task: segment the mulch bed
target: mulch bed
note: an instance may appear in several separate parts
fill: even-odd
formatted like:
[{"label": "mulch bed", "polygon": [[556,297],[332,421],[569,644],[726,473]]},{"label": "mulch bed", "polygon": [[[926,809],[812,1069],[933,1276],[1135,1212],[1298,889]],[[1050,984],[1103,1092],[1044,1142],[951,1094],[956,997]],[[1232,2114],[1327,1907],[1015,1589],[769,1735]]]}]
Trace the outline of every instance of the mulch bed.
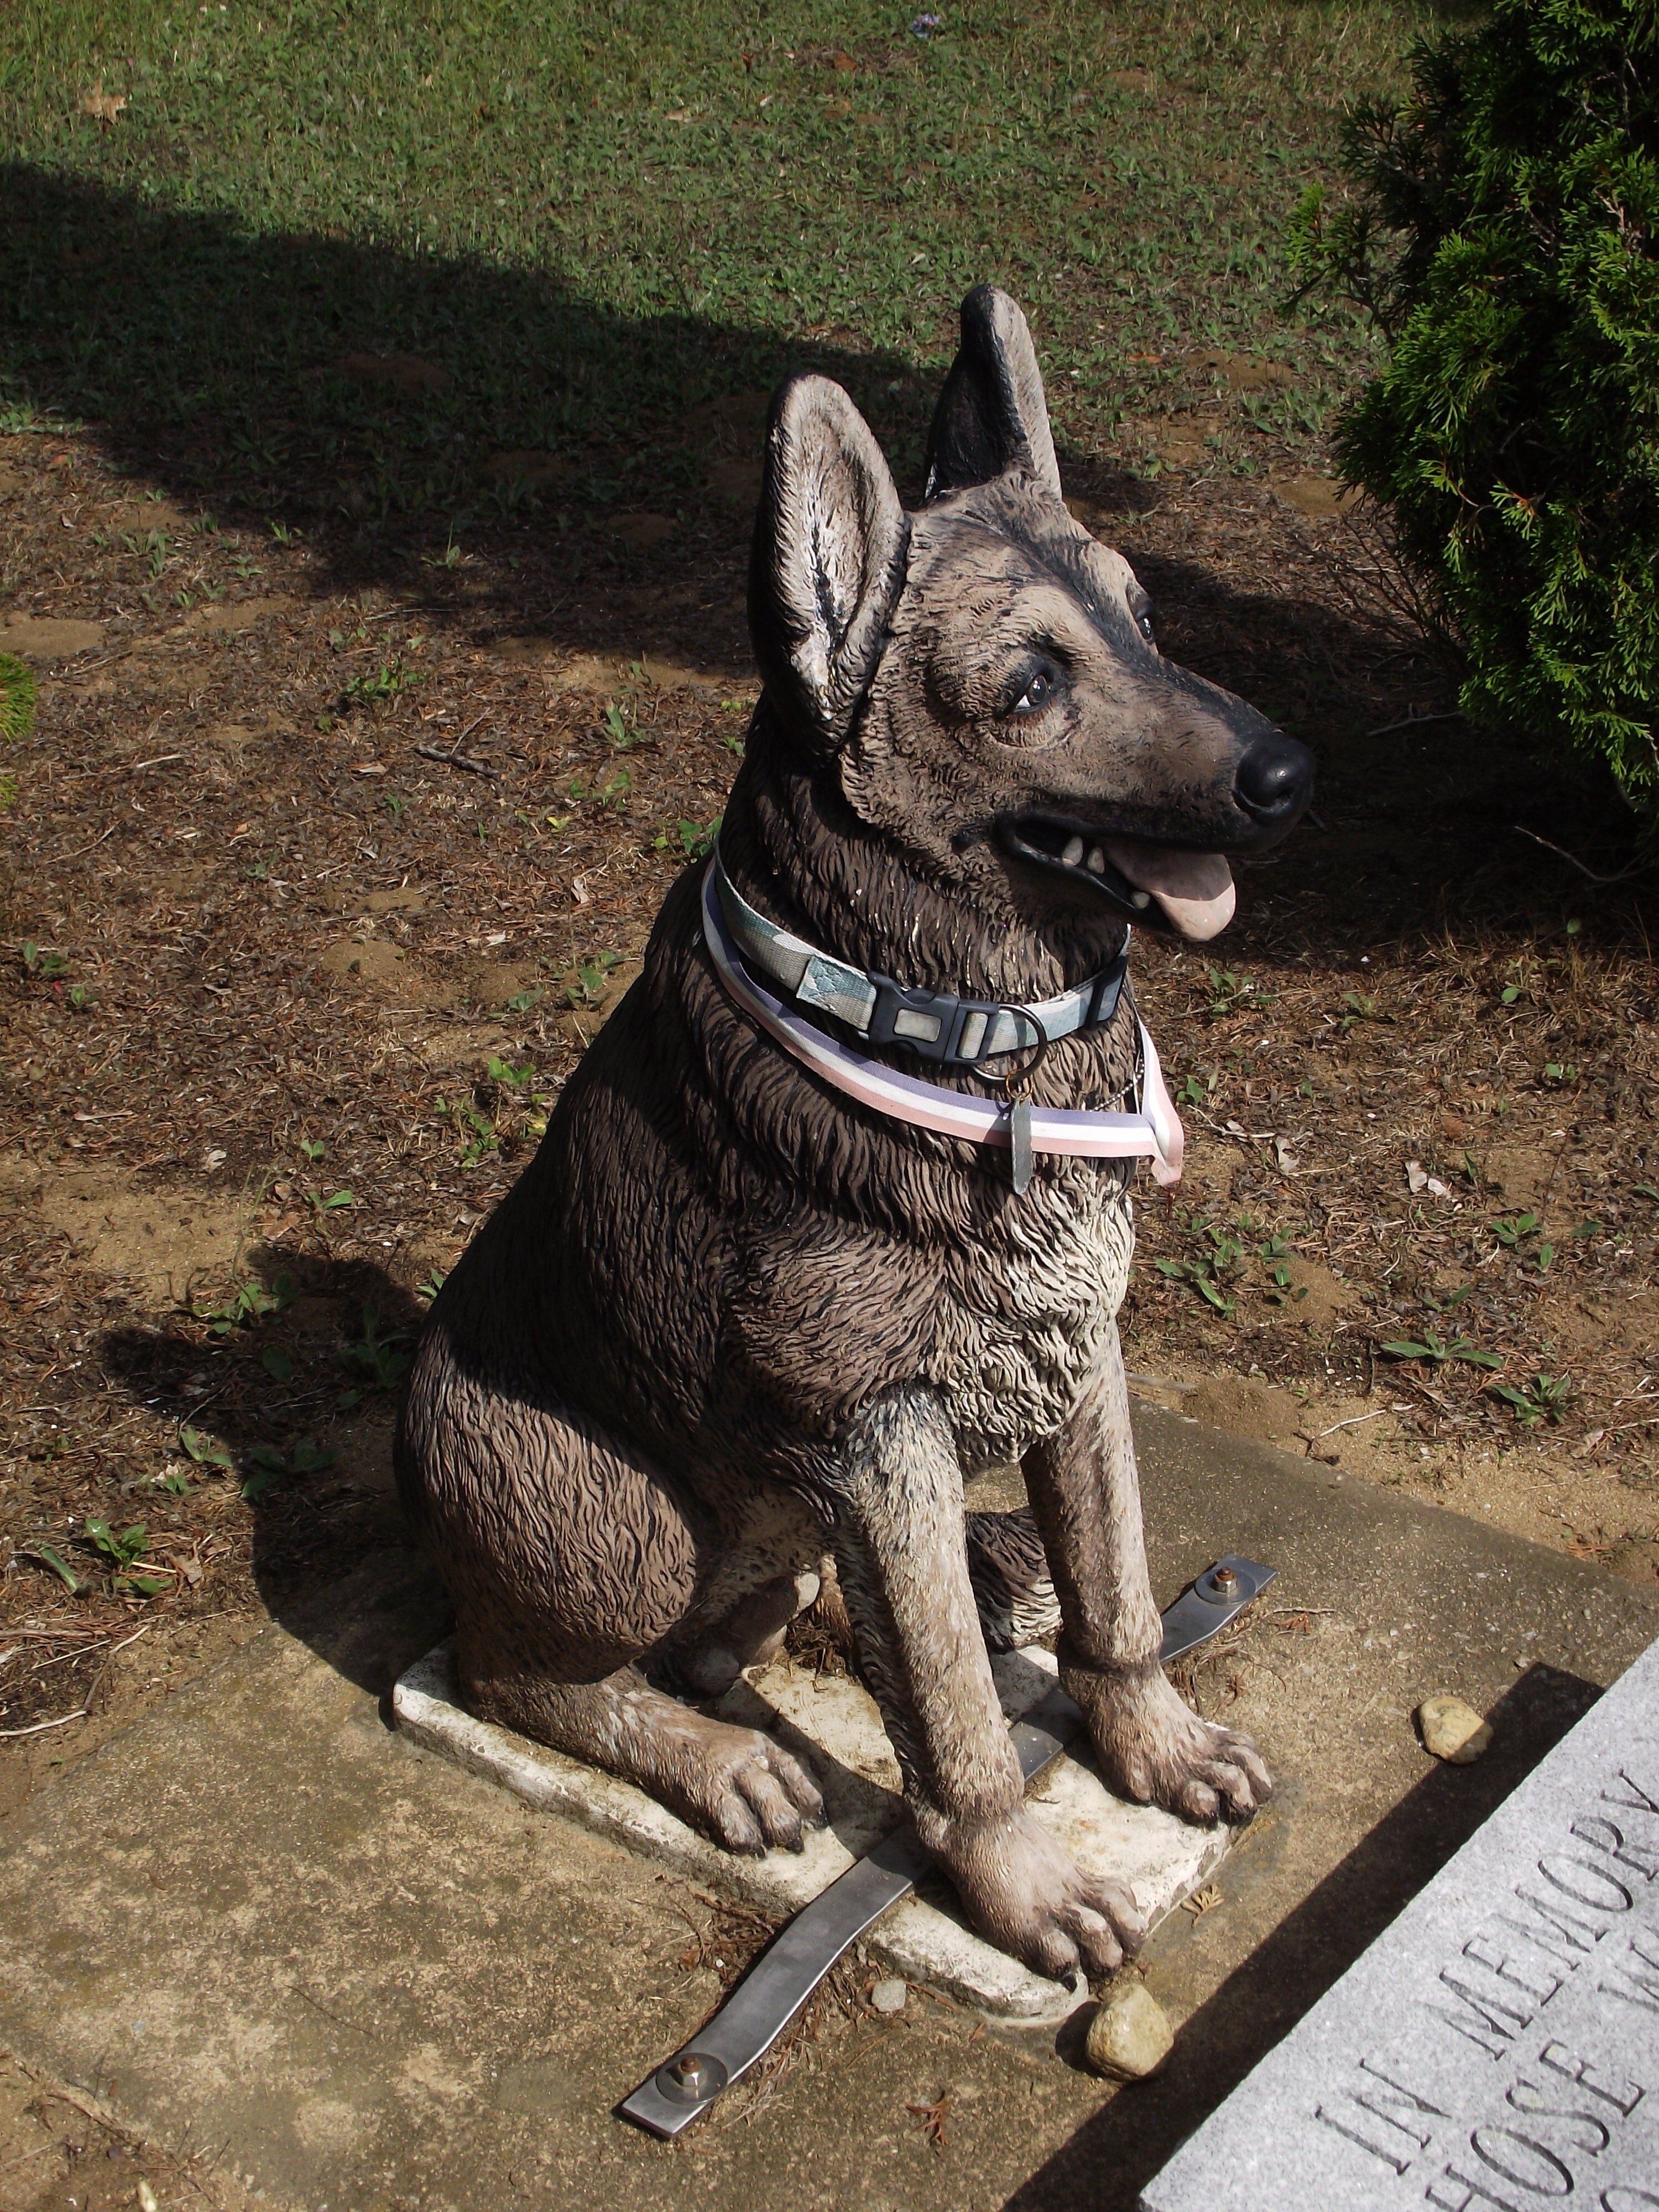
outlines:
[{"label": "mulch bed", "polygon": [[[594,1025],[625,985],[664,890],[718,816],[752,698],[741,609],[746,516],[717,500],[697,525],[565,515],[389,546],[337,514],[306,538],[143,495],[87,433],[0,440],[1,648],[22,621],[99,623],[95,647],[29,646],[46,681],[3,835],[6,1153],[15,1200],[1,1249],[0,1730],[31,1763],[72,1754],[90,1722],[15,1735],[117,1695],[112,1646],[146,1623],[182,1655],[208,1649],[204,1625],[257,1615],[396,1537],[395,1506],[360,1462],[384,1445],[392,1394],[429,1285],[517,1173]],[[1300,517],[1265,480],[1168,476],[1146,487],[1106,458],[1067,477],[1153,591],[1165,650],[1244,693],[1320,749],[1319,811],[1272,865],[1243,878],[1238,925],[1214,948],[1141,947],[1135,987],[1188,1121],[1192,1174],[1171,1198],[1150,1194],[1124,1328],[1131,1367],[1158,1387],[1229,1375],[1328,1403],[1383,1396],[1410,1479],[1431,1481],[1440,1452],[1547,1436],[1631,1490],[1630,1528],[1561,1534],[1589,1549],[1637,1534],[1651,1506],[1659,1160],[1649,880],[1628,875],[1628,825],[1603,793],[1450,718],[1451,682],[1393,601],[1386,550],[1365,527]],[[42,1193],[71,1187],[190,1201],[243,1237],[236,1258],[160,1296],[139,1243],[89,1240]],[[149,1549],[121,1561],[85,1532],[143,1522]]]}]

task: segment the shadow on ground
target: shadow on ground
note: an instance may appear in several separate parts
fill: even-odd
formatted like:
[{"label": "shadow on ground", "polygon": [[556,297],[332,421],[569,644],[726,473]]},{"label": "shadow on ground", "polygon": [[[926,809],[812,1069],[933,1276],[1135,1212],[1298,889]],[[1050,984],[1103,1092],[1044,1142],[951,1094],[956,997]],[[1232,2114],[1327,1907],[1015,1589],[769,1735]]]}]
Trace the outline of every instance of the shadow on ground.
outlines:
[{"label": "shadow on ground", "polygon": [[[924,441],[943,366],[682,314],[631,321],[580,295],[556,270],[424,255],[331,235],[251,233],[220,212],[180,210],[15,162],[0,166],[0,234],[8,240],[7,283],[0,292],[0,390],[49,420],[77,419],[116,468],[188,506],[306,538],[311,587],[325,593],[388,589],[485,646],[506,635],[586,653],[746,661],[744,576],[766,395],[790,371],[811,368],[842,381],[872,422],[908,497],[918,495]],[[1564,895],[1640,938],[1631,890],[1587,882],[1513,825],[1619,863],[1631,825],[1602,782],[1455,723],[1408,730],[1398,708],[1449,700],[1449,675],[1383,607],[1309,598],[1282,524],[1213,486],[1206,522],[1229,515],[1216,560],[1194,562],[1158,511],[1170,490],[1127,474],[1107,456],[1063,453],[1068,491],[1091,502],[1158,599],[1166,651],[1247,696],[1322,755],[1321,812],[1278,857],[1279,878],[1328,910],[1332,950],[1446,922],[1557,919]],[[1353,552],[1353,576],[1378,557],[1375,545]]]},{"label": "shadow on ground", "polygon": [[[175,1420],[205,1452],[222,1451],[226,1465],[209,1458],[194,1471],[198,1480],[233,1483],[252,1504],[252,1577],[269,1614],[359,1686],[383,1695],[401,1668],[447,1632],[448,1609],[437,1578],[418,1554],[392,1487],[390,1449],[396,1395],[424,1316],[424,1306],[375,1263],[270,1244],[249,1254],[251,1279],[279,1304],[264,1320],[230,1330],[205,1349],[201,1322],[182,1316],[109,1331],[99,1348],[106,1374],[134,1399]],[[204,1365],[216,1387],[203,1397]]]},{"label": "shadow on ground", "polygon": [[890,353],[855,354],[683,314],[632,322],[579,297],[555,270],[414,254],[330,235],[252,233],[220,212],[178,210],[16,163],[0,167],[0,234],[8,239],[9,279],[0,306],[0,373],[42,416],[81,418],[113,461],[180,493],[309,530],[325,524],[335,580],[357,583],[398,558],[410,535],[514,519],[531,502],[535,477],[557,494],[544,503],[658,507],[701,486],[733,410],[717,404],[770,389],[789,369],[812,366],[845,383],[894,447],[918,465],[934,380]]},{"label": "shadow on ground", "polygon": [[[1056,2212],[1085,2202],[1102,2212],[1133,2212],[1143,2188],[1180,2145],[1344,1972],[1593,1705],[1601,1691],[1572,1674],[1541,1663],[1530,1668],[1492,1711],[1494,1746],[1476,1767],[1435,1766],[1273,1930],[1182,2028],[1172,2058],[1161,2075],[1120,2092],[1007,2201],[1007,2212]],[[1233,1862],[1237,1881],[1251,1880],[1253,1854]]]},{"label": "shadow on ground", "polygon": [[[595,599],[622,591],[626,640],[635,650],[672,644],[663,593],[714,554],[741,584],[766,397],[788,373],[811,368],[845,385],[879,435],[907,497],[919,498],[925,438],[944,368],[682,314],[632,321],[582,298],[554,270],[422,256],[324,234],[252,234],[219,212],[178,210],[16,163],[0,166],[0,233],[8,239],[8,283],[0,299],[0,381],[46,420],[78,420],[117,469],[188,502],[308,537],[320,589],[407,588],[413,576],[474,628],[500,623],[553,642],[595,647]],[[1150,579],[1176,623],[1188,605],[1222,650],[1182,636],[1196,663],[1236,684],[1286,680],[1400,651],[1401,638],[1291,597],[1237,592],[1206,571],[1166,556],[1151,559]],[[1133,532],[1164,492],[1108,459],[1065,453],[1066,489]],[[442,554],[459,532],[520,557],[483,592],[453,592]],[[650,524],[679,521],[653,544]]]}]

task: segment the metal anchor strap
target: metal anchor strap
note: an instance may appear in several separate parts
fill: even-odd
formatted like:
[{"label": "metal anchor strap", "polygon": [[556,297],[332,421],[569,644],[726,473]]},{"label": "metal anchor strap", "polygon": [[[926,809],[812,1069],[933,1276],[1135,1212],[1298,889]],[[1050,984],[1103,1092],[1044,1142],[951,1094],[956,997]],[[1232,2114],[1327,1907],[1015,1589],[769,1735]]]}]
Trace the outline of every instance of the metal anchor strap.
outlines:
[{"label": "metal anchor strap", "polygon": [[[843,1952],[890,1908],[908,1895],[929,1863],[912,1828],[897,1830],[853,1865],[788,1923],[727,2001],[691,2041],[667,2060],[617,2108],[620,2115],[660,2138],[676,2137],[763,2057]],[[1195,1580],[1164,1613],[1163,1662],[1179,1657],[1224,1626],[1273,1580],[1277,1570],[1236,1555],[1224,1555]],[[1063,1751],[1083,1716],[1058,1687],[1011,1728],[1011,1736],[1027,1786]]]}]

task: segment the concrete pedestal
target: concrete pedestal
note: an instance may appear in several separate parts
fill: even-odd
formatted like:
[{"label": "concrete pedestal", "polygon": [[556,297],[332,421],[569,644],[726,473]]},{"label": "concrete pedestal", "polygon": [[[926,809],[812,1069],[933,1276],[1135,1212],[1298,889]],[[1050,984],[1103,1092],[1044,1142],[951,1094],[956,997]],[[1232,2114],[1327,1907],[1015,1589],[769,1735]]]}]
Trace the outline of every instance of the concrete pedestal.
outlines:
[{"label": "concrete pedestal", "polygon": [[[828,1823],[799,1855],[775,1850],[757,1859],[729,1853],[711,1843],[637,1789],[465,1711],[459,1703],[449,1645],[433,1650],[402,1676],[392,1695],[397,1724],[413,1740],[543,1809],[577,1822],[672,1870],[769,1913],[791,1915],[811,1901],[905,1818],[897,1768],[874,1704],[860,1684],[845,1676],[816,1675],[785,1661],[740,1681],[718,1707],[720,1718],[763,1729],[807,1764],[825,1796]],[[1090,1767],[1067,1754],[1049,1768],[1029,1801],[1034,1817],[1055,1834],[1082,1868],[1126,1881],[1150,1925],[1155,1925],[1206,1881],[1227,1850],[1226,1828],[1193,1826],[1159,1809],[1127,1804],[1109,1793]],[[866,1948],[908,1978],[1006,2021],[1044,2026],[1062,2018],[1078,2002],[1078,1992],[1033,1973],[969,1931],[942,1881],[896,1907],[865,1938]],[[1017,1720],[1054,1686],[1054,1660],[1040,1648],[1003,1656],[993,1663],[1006,1717]]]}]

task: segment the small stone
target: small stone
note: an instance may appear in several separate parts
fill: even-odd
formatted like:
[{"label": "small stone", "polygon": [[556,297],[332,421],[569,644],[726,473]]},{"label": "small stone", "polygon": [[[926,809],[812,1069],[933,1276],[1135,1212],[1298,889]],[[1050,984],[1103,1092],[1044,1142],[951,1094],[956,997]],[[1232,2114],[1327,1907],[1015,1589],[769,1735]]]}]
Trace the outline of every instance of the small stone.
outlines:
[{"label": "small stone", "polygon": [[1492,1728],[1470,1705],[1455,1697],[1443,1694],[1428,1698],[1418,1709],[1416,1717],[1425,1749],[1442,1760],[1462,1765],[1473,1763],[1482,1756],[1492,1741]]},{"label": "small stone", "polygon": [[1163,2008],[1140,1982],[1133,1980],[1113,1986],[1097,2006],[1086,2035],[1086,2057],[1092,2070],[1104,2077],[1126,2081],[1143,2079],[1160,2069],[1174,2044],[1173,2030]]},{"label": "small stone", "polygon": [[873,2009],[882,2014],[895,2014],[903,2010],[908,1998],[907,1983],[897,1978],[887,1978],[876,1982],[870,1993],[869,2002]]}]

